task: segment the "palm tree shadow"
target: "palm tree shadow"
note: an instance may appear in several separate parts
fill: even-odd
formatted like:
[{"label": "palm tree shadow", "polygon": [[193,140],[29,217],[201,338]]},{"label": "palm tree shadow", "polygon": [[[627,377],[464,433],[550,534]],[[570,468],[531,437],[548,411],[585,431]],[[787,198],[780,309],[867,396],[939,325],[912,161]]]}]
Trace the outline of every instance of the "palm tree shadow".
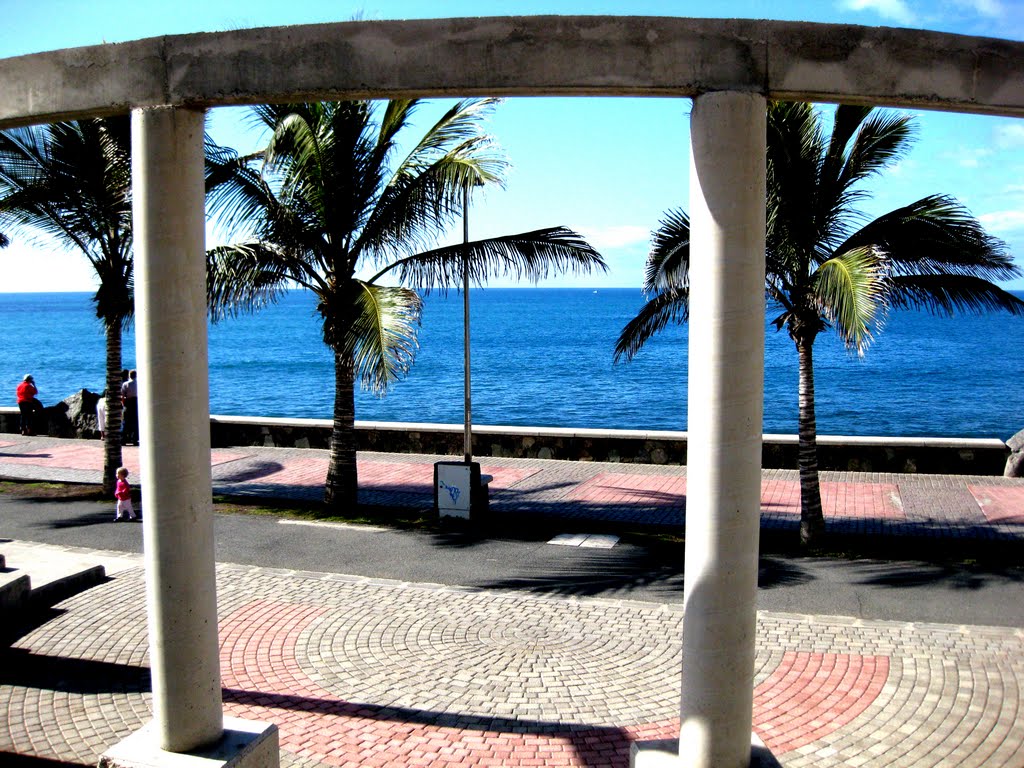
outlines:
[{"label": "palm tree shadow", "polygon": [[919,563],[911,570],[906,562],[897,567],[883,563],[867,565],[868,574],[858,582],[864,585],[897,588],[943,585],[952,590],[959,591],[975,591],[997,583],[1007,583],[1018,584],[1024,583],[1024,568],[1000,565],[985,566]]},{"label": "palm tree shadow", "polygon": [[[87,514],[81,514],[69,517],[37,523],[35,527],[58,530],[87,527],[97,525],[107,525],[113,523],[113,509]],[[135,512],[141,522],[142,511],[137,506]]]},{"label": "palm tree shadow", "polygon": [[248,462],[235,471],[219,471],[214,481],[216,483],[240,483],[265,477],[281,471],[286,468],[283,464],[273,461],[262,461]]},{"label": "palm tree shadow", "polygon": [[526,575],[490,581],[481,586],[486,589],[515,590],[547,595],[593,597],[598,596],[628,595],[634,590],[643,588],[660,593],[664,597],[676,597],[682,601],[684,581],[681,563],[652,563],[645,553],[628,556],[603,554],[593,555],[583,562],[575,561],[554,569],[527,568]]},{"label": "palm tree shadow", "polygon": [[777,587],[792,586],[809,583],[814,580],[813,576],[797,566],[792,560],[762,555],[759,559],[758,588],[763,589],[769,589]]}]

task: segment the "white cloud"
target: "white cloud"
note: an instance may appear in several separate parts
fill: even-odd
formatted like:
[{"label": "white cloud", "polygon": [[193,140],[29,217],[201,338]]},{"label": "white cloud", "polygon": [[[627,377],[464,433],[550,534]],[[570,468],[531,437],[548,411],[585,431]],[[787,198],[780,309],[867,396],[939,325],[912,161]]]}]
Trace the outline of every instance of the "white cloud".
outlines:
[{"label": "white cloud", "polygon": [[617,226],[597,227],[583,227],[581,233],[593,247],[597,249],[620,248],[641,243],[647,244],[650,237],[650,229],[636,225],[621,225]]},{"label": "white cloud", "polygon": [[30,242],[15,239],[12,234],[12,243],[0,255],[4,259],[5,271],[0,291],[13,293],[32,292],[90,292],[95,290],[96,284],[95,272],[86,258],[79,251],[59,249],[42,242]]},{"label": "white cloud", "polygon": [[984,148],[962,148],[954,152],[944,153],[944,157],[962,167],[969,168],[977,168],[986,158],[992,154],[992,150]]},{"label": "white cloud", "polygon": [[915,22],[915,15],[904,0],[842,0],[841,6],[847,10],[858,11],[872,11],[883,17],[900,23],[909,24]]},{"label": "white cloud", "polygon": [[912,161],[904,158],[896,161],[891,165],[887,167],[885,173],[889,176],[900,176],[910,171],[911,173],[915,165]]},{"label": "white cloud", "polygon": [[1004,210],[979,215],[978,219],[985,227],[990,232],[996,234],[1020,231],[1024,230],[1024,210]]},{"label": "white cloud", "polygon": [[974,12],[982,16],[993,18],[999,18],[1003,16],[1005,11],[1000,0],[953,0],[954,5]]},{"label": "white cloud", "polygon": [[1020,122],[1008,122],[997,126],[994,128],[994,140],[997,146],[1002,149],[1010,149],[1024,147],[1024,123]]}]

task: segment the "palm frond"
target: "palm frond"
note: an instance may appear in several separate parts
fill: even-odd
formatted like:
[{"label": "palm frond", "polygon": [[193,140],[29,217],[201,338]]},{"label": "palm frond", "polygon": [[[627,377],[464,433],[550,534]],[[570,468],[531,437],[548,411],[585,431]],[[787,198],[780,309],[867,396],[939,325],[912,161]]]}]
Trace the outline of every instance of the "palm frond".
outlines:
[{"label": "palm frond", "polygon": [[768,106],[766,144],[766,170],[767,176],[766,217],[769,224],[766,243],[767,251],[775,261],[773,271],[790,274],[794,283],[798,273],[807,274],[810,266],[806,260],[827,224],[829,206],[822,203],[819,187],[819,174],[821,159],[828,146],[818,118],[811,105],[802,103],[772,102]]},{"label": "palm frond", "polygon": [[567,272],[582,273],[608,270],[603,257],[575,232],[563,227],[553,227],[534,231],[457,244],[412,255],[392,263],[371,278],[371,283],[390,272],[403,284],[427,291],[461,285],[465,253],[469,256],[470,281],[477,285],[483,285],[492,277],[505,276],[536,282],[550,275]]},{"label": "palm frond", "polygon": [[97,314],[108,327],[124,327],[132,317],[132,233],[130,124],[127,115],[122,115],[0,131],[0,225],[7,232],[25,236],[26,240],[47,240],[81,252],[95,269],[101,285],[94,297]]},{"label": "palm frond", "polygon": [[[499,101],[495,98],[458,101],[435,123],[395,168],[389,179],[382,185],[354,249],[367,254],[377,263],[397,251],[410,252],[430,248],[437,236],[449,227],[462,210],[464,189],[485,184],[502,184],[509,164],[491,137],[482,130],[483,119]],[[419,102],[399,102],[386,109],[387,124],[392,135],[407,124],[408,113]],[[393,142],[384,142],[382,137],[380,145],[391,149]]]},{"label": "palm frond", "polygon": [[848,251],[823,263],[815,273],[815,298],[820,304],[821,313],[835,328],[848,347],[862,354],[872,338],[871,325],[878,325],[885,307],[886,285],[883,259],[871,247],[865,247]]},{"label": "palm frond", "polygon": [[297,212],[280,200],[261,172],[262,152],[240,157],[233,149],[219,146],[208,141],[206,147],[206,165],[207,213],[212,219],[216,228],[230,239],[255,237],[275,241],[280,245],[286,241],[294,250],[307,234],[307,227]]},{"label": "palm frond", "polygon": [[854,111],[856,115],[863,115],[863,120],[848,150],[847,156],[839,177],[840,188],[844,190],[854,184],[880,172],[908,152],[914,136],[913,122],[909,115],[883,110],[866,110],[861,107],[839,106],[836,113]]},{"label": "palm frond", "polygon": [[363,388],[383,396],[392,384],[407,374],[413,364],[418,346],[416,330],[420,323],[422,311],[422,300],[416,292],[405,288],[376,286],[362,281],[353,281],[354,300],[351,308],[345,311],[352,313],[352,322],[343,338],[336,338],[339,333],[332,319],[325,314],[324,330],[326,343],[351,356]]},{"label": "palm frond", "polygon": [[990,280],[1007,280],[1020,276],[1020,270],[1014,263],[1004,242],[989,235],[965,207],[953,198],[942,195],[932,195],[878,217],[850,236],[839,250],[872,246],[886,253],[890,274],[899,275],[971,275]]},{"label": "palm frond", "polygon": [[407,164],[398,169],[380,195],[359,240],[358,249],[370,254],[378,262],[398,250],[423,250],[431,247],[436,237],[450,226],[462,211],[464,190],[480,184],[499,183],[508,165],[489,137],[477,136],[465,140],[427,165],[414,166]]},{"label": "palm frond", "polygon": [[207,293],[208,311],[212,320],[216,321],[245,312],[255,311],[278,299],[291,281],[301,284],[295,277],[292,260],[269,244],[258,242],[250,242],[212,248],[207,253]]},{"label": "palm frond", "polygon": [[462,100],[456,103],[426,132],[396,169],[397,174],[401,174],[407,169],[418,169],[433,163],[439,155],[447,154],[450,148],[483,136],[482,122],[501,100],[496,98]]},{"label": "palm frond", "polygon": [[689,288],[684,286],[669,288],[659,293],[646,302],[634,318],[629,321],[620,333],[615,347],[614,362],[618,362],[623,359],[627,362],[632,360],[640,351],[649,339],[659,333],[670,323],[682,324],[688,320],[688,310]]},{"label": "palm frond", "polygon": [[652,242],[645,268],[644,292],[648,294],[668,289],[687,285],[690,256],[690,224],[688,215],[681,209],[672,209],[665,214],[658,227],[652,234]]},{"label": "palm frond", "polygon": [[893,275],[889,280],[890,288],[889,305],[898,309],[908,308],[925,309],[933,314],[952,316],[958,312],[982,313],[989,311],[1006,311],[1014,315],[1024,315],[1024,302],[1001,288],[977,276],[956,274]]}]

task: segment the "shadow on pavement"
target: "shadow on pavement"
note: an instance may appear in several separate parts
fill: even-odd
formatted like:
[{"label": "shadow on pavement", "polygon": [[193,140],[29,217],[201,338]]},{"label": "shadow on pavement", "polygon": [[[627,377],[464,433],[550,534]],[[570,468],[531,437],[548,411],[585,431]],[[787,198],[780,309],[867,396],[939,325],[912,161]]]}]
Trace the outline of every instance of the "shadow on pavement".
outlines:
[{"label": "shadow on pavement", "polygon": [[574,765],[606,768],[611,765],[628,765],[631,740],[628,730],[612,726],[600,726],[463,714],[456,712],[437,712],[397,706],[386,706],[258,691],[223,689],[224,701],[263,708],[293,710],[314,717],[335,716],[463,730],[507,734],[521,739],[524,734],[568,741],[576,759]]},{"label": "shadow on pavement", "polygon": [[1024,567],[980,566],[959,566],[924,563],[917,564],[902,562],[898,566],[886,564],[876,564],[868,566],[869,575],[857,582],[864,585],[897,588],[923,586],[944,585],[951,589],[967,591],[979,590],[992,583],[1024,583]]},{"label": "shadow on pavement", "polygon": [[672,559],[654,555],[648,550],[633,546],[627,550],[584,550],[589,554],[584,558],[575,558],[556,567],[536,568],[524,567],[525,575],[491,581],[480,585],[486,589],[504,589],[565,596],[606,596],[622,590],[627,598],[630,590],[644,588],[682,599],[683,589],[682,547]]},{"label": "shadow on pavement", "polygon": [[762,556],[759,560],[758,587],[762,589],[769,589],[777,587],[792,586],[812,582],[815,577],[803,570],[794,562],[776,557]]},{"label": "shadow on pavement", "polygon": [[[103,524],[111,524],[113,521],[113,513],[106,509],[102,512],[96,512],[76,515],[72,517],[68,517],[37,523],[38,527],[42,527],[57,530],[73,528],[78,528]],[[136,514],[140,514],[137,510]]]},{"label": "shadow on pavement", "polygon": [[0,652],[0,684],[68,693],[93,695],[103,693],[150,692],[150,672],[148,668],[91,660],[39,655],[23,649],[3,648]]},{"label": "shadow on pavement", "polygon": [[233,472],[219,471],[214,484],[243,482],[260,478],[285,470],[285,465],[272,461],[258,461],[248,463],[243,467]]},{"label": "shadow on pavement", "polygon": [[0,751],[0,764],[6,768],[64,768],[68,766],[81,766],[81,763],[73,762],[68,762],[36,756],[15,754],[4,751]]}]

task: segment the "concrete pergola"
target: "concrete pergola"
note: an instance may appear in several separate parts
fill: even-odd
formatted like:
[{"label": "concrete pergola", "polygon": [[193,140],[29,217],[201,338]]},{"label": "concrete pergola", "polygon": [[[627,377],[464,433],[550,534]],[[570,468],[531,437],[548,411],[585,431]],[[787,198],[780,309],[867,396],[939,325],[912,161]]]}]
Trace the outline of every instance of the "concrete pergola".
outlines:
[{"label": "concrete pergola", "polygon": [[651,96],[691,98],[691,325],[689,357],[689,452],[680,741],[677,747],[638,752],[635,763],[708,768],[742,768],[750,763],[763,388],[766,99],[856,103],[1021,117],[1024,113],[1024,43],[911,30],[745,20],[555,16],[344,23],[175,36],[0,59],[0,127],[132,112],[138,366],[147,372],[140,387],[143,474],[147,478],[145,540],[154,721],[103,756],[107,765],[187,765],[190,755],[240,765],[278,765],[276,728],[224,718],[221,704],[211,494],[204,258],[203,117],[207,107],[276,101],[423,96]]}]

